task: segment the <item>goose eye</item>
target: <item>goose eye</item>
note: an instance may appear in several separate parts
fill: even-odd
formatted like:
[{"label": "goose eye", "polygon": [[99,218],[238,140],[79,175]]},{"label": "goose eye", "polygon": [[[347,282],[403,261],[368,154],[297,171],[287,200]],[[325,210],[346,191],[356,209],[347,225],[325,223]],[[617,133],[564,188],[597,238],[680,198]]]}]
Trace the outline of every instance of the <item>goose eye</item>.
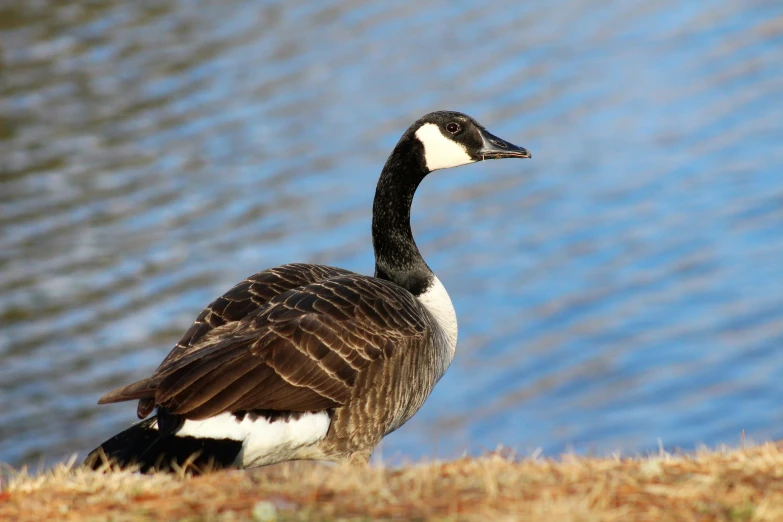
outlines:
[{"label": "goose eye", "polygon": [[451,122],[446,125],[446,130],[452,134],[457,134],[461,129],[460,125],[454,122]]}]

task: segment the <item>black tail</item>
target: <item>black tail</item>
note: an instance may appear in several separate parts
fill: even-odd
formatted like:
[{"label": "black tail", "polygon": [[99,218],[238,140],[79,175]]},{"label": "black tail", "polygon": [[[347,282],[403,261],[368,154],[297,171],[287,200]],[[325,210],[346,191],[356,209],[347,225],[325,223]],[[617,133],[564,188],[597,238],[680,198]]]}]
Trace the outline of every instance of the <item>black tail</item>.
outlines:
[{"label": "black tail", "polygon": [[94,469],[100,469],[108,462],[123,469],[132,466],[138,466],[142,472],[161,471],[185,471],[195,474],[231,467],[242,447],[241,441],[226,439],[215,439],[175,436],[168,430],[158,431],[157,426],[157,417],[152,417],[136,424],[106,441],[88,455],[83,464]]}]

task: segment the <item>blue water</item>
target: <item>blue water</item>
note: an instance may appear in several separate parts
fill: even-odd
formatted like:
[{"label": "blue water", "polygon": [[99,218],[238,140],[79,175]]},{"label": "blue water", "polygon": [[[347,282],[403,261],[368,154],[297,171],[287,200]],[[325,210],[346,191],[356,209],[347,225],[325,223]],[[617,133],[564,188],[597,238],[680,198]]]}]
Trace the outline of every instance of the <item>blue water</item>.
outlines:
[{"label": "blue water", "polygon": [[149,375],[206,303],[249,274],[290,260],[328,263],[370,274],[373,266],[368,224],[375,183],[386,156],[409,123],[432,109],[453,109],[470,113],[497,135],[531,149],[534,160],[494,162],[435,173],[423,183],[414,205],[414,231],[424,256],[450,292],[461,324],[457,359],[421,411],[381,446],[383,459],[412,459],[477,454],[504,444],[521,452],[642,453],[658,448],[739,443],[741,431],[757,442],[783,437],[783,149],[783,5],[775,2],[588,2],[584,1],[408,2],[379,5],[355,1],[310,3],[192,0],[87,4],[41,0],[0,7],[0,461],[17,466],[85,452],[135,419],[135,405],[96,406],[97,397],[114,387]]}]

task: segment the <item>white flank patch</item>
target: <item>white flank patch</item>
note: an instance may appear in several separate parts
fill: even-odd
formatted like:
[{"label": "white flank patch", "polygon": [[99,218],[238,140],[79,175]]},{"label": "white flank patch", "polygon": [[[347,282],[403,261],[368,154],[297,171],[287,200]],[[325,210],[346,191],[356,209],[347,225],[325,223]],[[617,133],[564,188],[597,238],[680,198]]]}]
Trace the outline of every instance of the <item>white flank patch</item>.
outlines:
[{"label": "white flank patch", "polygon": [[230,413],[223,413],[204,420],[186,420],[175,436],[190,436],[199,438],[230,439],[243,442],[243,447],[234,464],[241,467],[250,467],[273,463],[297,457],[299,449],[314,444],[326,436],[331,420],[326,411],[302,413],[299,419],[269,421],[263,416],[254,417],[247,413],[241,421]]},{"label": "white flank patch", "polygon": [[423,144],[425,151],[425,157],[426,165],[429,171],[454,167],[475,162],[469,155],[465,147],[442,134],[438,126],[432,123],[426,123],[417,130],[415,135],[419,141]]},{"label": "white flank patch", "polygon": [[446,366],[450,363],[454,356],[456,349],[458,333],[458,329],[456,313],[447,291],[437,277],[434,277],[433,281],[430,287],[417,298],[436,320],[446,341],[449,352],[449,357]]}]

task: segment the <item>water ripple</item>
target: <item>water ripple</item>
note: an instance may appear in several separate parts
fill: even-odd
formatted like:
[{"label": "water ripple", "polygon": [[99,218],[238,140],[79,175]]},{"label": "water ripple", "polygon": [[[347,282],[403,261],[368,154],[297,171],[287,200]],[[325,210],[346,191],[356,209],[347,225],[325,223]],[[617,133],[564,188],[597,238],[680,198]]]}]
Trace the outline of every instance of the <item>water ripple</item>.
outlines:
[{"label": "water ripple", "polygon": [[414,205],[414,229],[422,250],[450,291],[460,319],[460,349],[453,366],[417,417],[383,443],[385,457],[452,456],[504,444],[526,451],[647,452],[661,439],[667,447],[737,442],[741,429],[755,439],[779,438],[783,329],[783,152],[781,148],[783,9],[773,2],[648,3],[562,1],[499,2],[370,4],[349,0],[305,4],[202,0],[85,4],[38,0],[0,7],[3,77],[0,93],[0,458],[15,465],[86,450],[134,419],[132,405],[95,406],[102,392],[150,373],[208,300],[249,274],[291,260],[332,263],[366,273],[372,266],[369,225],[372,194],[381,164],[405,127],[424,112],[445,107],[470,112],[498,134],[532,149],[535,161],[490,163],[437,174],[424,182]]}]

